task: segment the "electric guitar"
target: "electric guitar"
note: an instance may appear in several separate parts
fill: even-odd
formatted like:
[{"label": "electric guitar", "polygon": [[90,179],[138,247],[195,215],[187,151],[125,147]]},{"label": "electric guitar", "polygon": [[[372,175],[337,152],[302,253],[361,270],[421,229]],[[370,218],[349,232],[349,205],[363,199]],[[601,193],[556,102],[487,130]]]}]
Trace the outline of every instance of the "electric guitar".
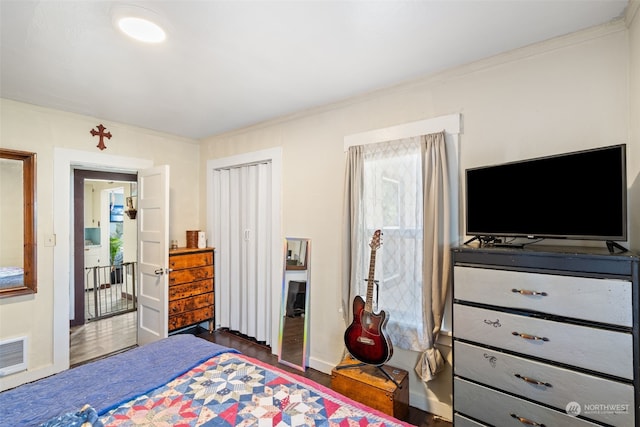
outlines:
[{"label": "electric guitar", "polygon": [[354,298],[353,305],[353,321],[344,333],[344,340],[348,351],[354,358],[366,364],[375,365],[382,365],[390,359],[393,353],[392,343],[385,334],[385,327],[388,320],[386,312],[382,310],[378,313],[373,313],[373,295],[375,262],[376,252],[380,245],[381,230],[375,230],[370,244],[371,252],[366,299],[366,303],[359,295]]}]

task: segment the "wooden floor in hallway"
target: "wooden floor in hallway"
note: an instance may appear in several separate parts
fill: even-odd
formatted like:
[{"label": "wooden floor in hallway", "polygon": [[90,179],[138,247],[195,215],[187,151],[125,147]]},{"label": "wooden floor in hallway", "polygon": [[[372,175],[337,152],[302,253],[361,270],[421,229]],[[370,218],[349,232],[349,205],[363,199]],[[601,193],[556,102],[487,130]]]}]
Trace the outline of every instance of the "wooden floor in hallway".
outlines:
[{"label": "wooden floor in hallway", "polygon": [[137,330],[136,326],[137,312],[127,313],[87,323],[83,325],[72,327],[70,331],[70,366],[73,367],[136,346],[137,340]]}]

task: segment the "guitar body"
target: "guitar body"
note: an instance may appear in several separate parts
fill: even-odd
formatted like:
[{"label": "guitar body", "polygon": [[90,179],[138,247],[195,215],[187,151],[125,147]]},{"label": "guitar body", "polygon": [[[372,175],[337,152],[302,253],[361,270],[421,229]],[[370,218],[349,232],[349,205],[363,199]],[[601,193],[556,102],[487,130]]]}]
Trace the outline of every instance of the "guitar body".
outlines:
[{"label": "guitar body", "polygon": [[386,312],[383,310],[377,314],[370,312],[365,309],[365,301],[359,296],[355,296],[353,303],[353,321],[350,326],[346,329],[344,336],[345,345],[350,354],[356,359],[366,364],[375,365],[383,365],[390,359],[393,353],[393,348],[391,342],[386,335],[384,329],[388,320]]}]

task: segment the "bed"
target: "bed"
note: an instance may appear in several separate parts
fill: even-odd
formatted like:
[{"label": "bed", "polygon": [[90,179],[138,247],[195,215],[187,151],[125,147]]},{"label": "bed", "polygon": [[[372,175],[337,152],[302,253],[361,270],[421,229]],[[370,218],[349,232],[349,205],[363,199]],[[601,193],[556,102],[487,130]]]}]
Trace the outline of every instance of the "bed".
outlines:
[{"label": "bed", "polygon": [[158,426],[285,426],[289,425],[364,426],[405,426],[409,425],[336,393],[328,388],[300,376],[286,372],[230,349],[187,334],[175,336],[65,371],[47,378],[0,393],[0,426],[82,426],[130,426],[135,425]]},{"label": "bed", "polygon": [[19,267],[0,267],[0,288],[7,288],[19,286],[24,286],[24,272],[23,268]]}]

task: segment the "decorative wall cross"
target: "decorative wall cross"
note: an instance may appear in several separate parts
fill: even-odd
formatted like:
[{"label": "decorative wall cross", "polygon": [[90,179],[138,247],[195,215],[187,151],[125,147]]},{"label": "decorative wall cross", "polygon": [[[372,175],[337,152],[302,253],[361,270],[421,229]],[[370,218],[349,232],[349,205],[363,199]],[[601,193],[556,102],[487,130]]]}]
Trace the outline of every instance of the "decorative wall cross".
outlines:
[{"label": "decorative wall cross", "polygon": [[98,130],[93,129],[89,132],[94,136],[99,136],[99,142],[97,146],[101,151],[107,148],[105,144],[104,143],[104,137],[108,138],[109,140],[112,136],[113,135],[109,132],[103,132],[107,129],[101,124],[100,123],[97,127]]}]

